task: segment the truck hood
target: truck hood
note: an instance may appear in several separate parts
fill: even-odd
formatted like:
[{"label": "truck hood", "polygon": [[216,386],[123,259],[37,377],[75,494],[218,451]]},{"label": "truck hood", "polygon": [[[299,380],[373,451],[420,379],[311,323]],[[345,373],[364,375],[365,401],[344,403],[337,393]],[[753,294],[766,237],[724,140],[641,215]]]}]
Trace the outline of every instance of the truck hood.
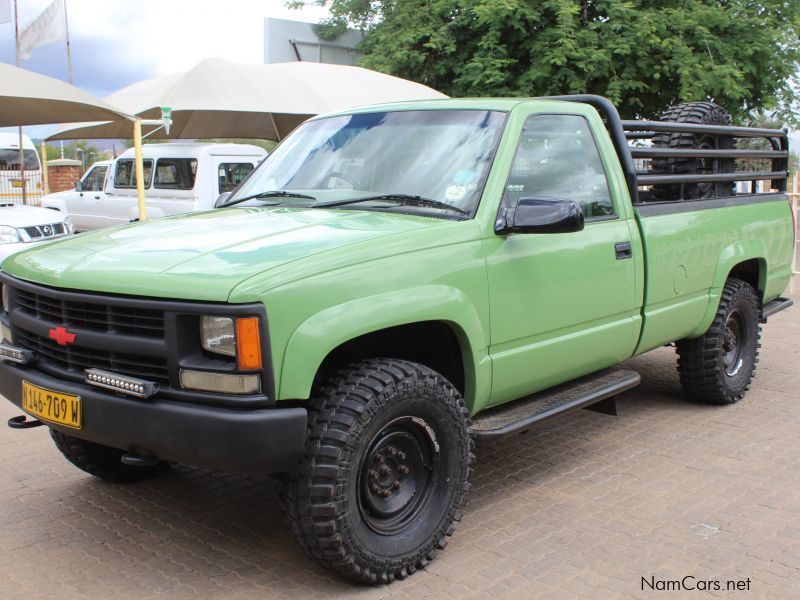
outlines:
[{"label": "truck hood", "polygon": [[24,205],[0,206],[0,225],[11,226],[17,228],[35,225],[43,225],[63,222],[66,216],[65,214],[48,209]]},{"label": "truck hood", "polygon": [[364,211],[246,207],[169,217],[76,236],[13,255],[2,263],[2,270],[24,280],[57,287],[123,294],[211,301],[225,301],[234,287],[245,279],[276,267],[344,246],[439,225],[447,222],[423,217]]}]

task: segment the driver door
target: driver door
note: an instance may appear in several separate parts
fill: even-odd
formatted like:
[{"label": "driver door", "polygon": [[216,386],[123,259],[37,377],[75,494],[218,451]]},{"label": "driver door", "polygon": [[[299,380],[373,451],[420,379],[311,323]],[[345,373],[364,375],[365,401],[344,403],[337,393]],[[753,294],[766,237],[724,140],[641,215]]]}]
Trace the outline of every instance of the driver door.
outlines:
[{"label": "driver door", "polygon": [[104,194],[103,190],[108,169],[108,165],[96,165],[81,178],[82,192],[74,192],[68,203],[70,215],[77,231],[81,231],[103,227],[103,198]]},{"label": "driver door", "polygon": [[[535,114],[527,117],[507,180],[502,201],[512,212],[521,197],[562,198],[577,201],[586,217],[584,230],[570,233],[511,233],[486,242],[491,316],[491,348],[493,375],[492,404],[514,399],[617,363],[631,355],[638,339],[641,301],[636,285],[636,264],[631,247],[637,247],[631,228],[637,226],[624,217],[626,213],[618,198],[612,197],[606,170],[587,117],[579,114]],[[628,243],[628,252],[618,251]]]}]

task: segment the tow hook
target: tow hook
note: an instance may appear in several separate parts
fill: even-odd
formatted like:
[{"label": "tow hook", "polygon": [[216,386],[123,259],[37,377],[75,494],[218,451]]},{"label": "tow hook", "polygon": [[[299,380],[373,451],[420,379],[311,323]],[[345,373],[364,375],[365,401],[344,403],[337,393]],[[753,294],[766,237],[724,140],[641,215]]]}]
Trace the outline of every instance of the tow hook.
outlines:
[{"label": "tow hook", "polygon": [[161,462],[157,458],[152,456],[133,453],[126,453],[121,456],[121,462],[127,466],[140,467],[148,467],[157,466]]},{"label": "tow hook", "polygon": [[8,427],[15,429],[25,429],[32,428],[44,425],[44,423],[37,419],[28,419],[28,415],[23,414],[15,417],[9,418],[7,422]]}]

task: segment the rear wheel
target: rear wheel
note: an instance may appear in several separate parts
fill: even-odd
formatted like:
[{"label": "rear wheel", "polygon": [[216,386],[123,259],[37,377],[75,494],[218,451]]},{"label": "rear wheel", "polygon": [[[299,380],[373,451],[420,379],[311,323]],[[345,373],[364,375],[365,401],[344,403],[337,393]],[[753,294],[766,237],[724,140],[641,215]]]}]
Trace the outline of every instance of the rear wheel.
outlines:
[{"label": "rear wheel", "polygon": [[313,560],[351,579],[369,583],[383,583],[402,578],[425,566],[444,545],[460,515],[473,456],[469,414],[459,393],[441,375],[419,364],[395,359],[372,359],[353,364],[331,379],[315,398],[310,409],[306,450],[300,465],[287,479],[284,507],[289,525],[300,546]]},{"label": "rear wheel", "polygon": [[758,297],[754,289],[742,280],[732,278],[726,282],[716,316],[708,330],[702,337],[678,341],[676,345],[680,380],[687,394],[697,400],[711,404],[730,404],[740,400],[750,386],[758,360],[760,330]]},{"label": "rear wheel", "polygon": [[164,462],[151,466],[130,466],[122,463],[121,459],[125,451],[73,437],[52,429],[50,433],[55,445],[68,461],[80,469],[92,475],[111,482],[120,483],[133,482],[155,477],[170,471],[169,463]]},{"label": "rear wheel", "polygon": [[[653,174],[671,174],[680,175],[733,172],[735,164],[734,159],[695,158],[661,158],[651,160],[651,170]],[[677,105],[669,109],[662,115],[660,120],[691,124],[718,125],[731,125],[731,117],[725,110],[715,104],[707,102],[691,102]],[[736,146],[732,137],[709,134],[673,133],[664,132],[655,134],[651,140],[654,148],[690,149],[732,149]],[[734,182],[722,182],[718,183],[697,183],[677,185],[653,185],[652,194],[656,200],[700,199],[729,196],[734,192]]]}]

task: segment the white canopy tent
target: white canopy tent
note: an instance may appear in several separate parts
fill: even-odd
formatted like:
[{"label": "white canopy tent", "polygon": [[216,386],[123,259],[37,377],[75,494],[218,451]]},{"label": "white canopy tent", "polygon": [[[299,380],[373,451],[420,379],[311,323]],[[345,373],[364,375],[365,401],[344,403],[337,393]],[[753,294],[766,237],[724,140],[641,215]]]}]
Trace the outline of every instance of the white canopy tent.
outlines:
[{"label": "white canopy tent", "polygon": [[[200,138],[231,137],[280,140],[306,119],[317,114],[372,104],[412,100],[445,98],[448,97],[424,85],[358,67],[317,63],[292,62],[263,65],[247,65],[220,59],[207,59],[185,72],[154,78],[130,85],[108,96],[107,102],[143,119],[157,119],[161,117],[161,107],[171,107],[173,123],[168,134],[163,128],[147,136],[154,138]],[[120,120],[67,127],[50,136],[48,140],[111,138],[130,138],[130,127]]]},{"label": "white canopy tent", "polygon": [[99,119],[114,119],[126,126],[129,134],[131,116],[72,85],[56,79],[6,64],[0,64],[0,127],[51,124],[84,121],[95,121]]}]

